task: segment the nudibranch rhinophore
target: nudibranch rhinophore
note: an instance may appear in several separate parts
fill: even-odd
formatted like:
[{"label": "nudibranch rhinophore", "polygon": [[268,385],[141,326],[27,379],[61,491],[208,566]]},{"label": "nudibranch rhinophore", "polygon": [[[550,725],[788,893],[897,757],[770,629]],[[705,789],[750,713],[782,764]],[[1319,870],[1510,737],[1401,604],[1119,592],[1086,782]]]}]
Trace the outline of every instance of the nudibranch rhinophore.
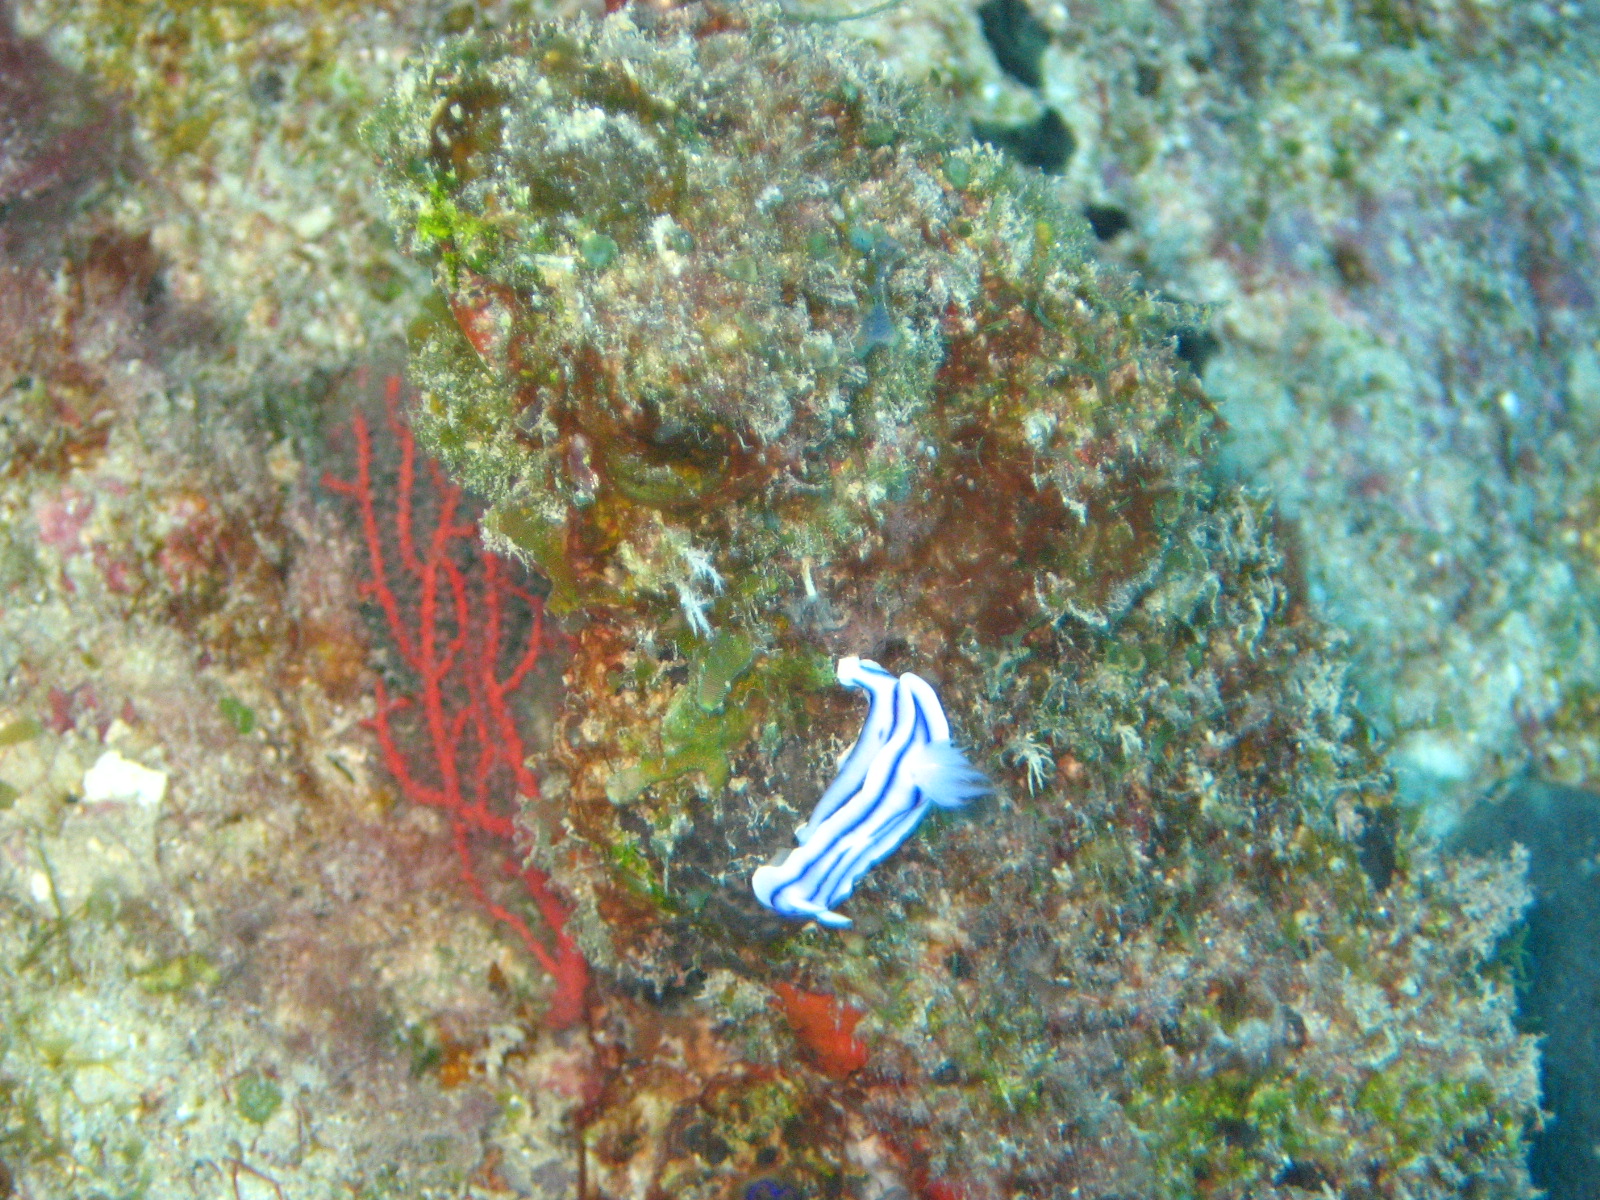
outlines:
[{"label": "nudibranch rhinophore", "polygon": [[781,915],[837,928],[850,927],[851,920],[833,910],[848,897],[860,878],[907,839],[932,805],[953,809],[990,790],[988,782],[951,741],[948,719],[931,684],[910,671],[897,678],[875,662],[851,656],[840,659],[836,674],[840,684],[867,692],[870,705],[863,729],[806,823],[795,832],[798,844],[781,863],[763,865],[752,875],[752,887],[759,902]]}]

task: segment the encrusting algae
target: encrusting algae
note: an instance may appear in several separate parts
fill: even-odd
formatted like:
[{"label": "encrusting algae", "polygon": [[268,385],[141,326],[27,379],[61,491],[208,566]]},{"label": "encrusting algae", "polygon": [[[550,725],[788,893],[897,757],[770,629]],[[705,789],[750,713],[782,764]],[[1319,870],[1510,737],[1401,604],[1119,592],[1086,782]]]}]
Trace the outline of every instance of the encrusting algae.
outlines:
[{"label": "encrusting algae", "polygon": [[[370,126],[403,244],[433,264],[444,305],[423,326],[413,369],[416,428],[456,477],[486,497],[489,542],[536,565],[572,638],[563,732],[524,816],[536,861],[577,905],[571,925],[591,962],[621,993],[596,1031],[615,1068],[584,1129],[587,1185],[601,1195],[739,1196],[758,1179],[806,1195],[1176,1197],[1530,1195],[1521,1148],[1535,1111],[1534,1050],[1512,1030],[1510,985],[1495,944],[1524,901],[1518,866],[1439,864],[1396,817],[1380,758],[1345,709],[1337,651],[1291,594],[1260,502],[1206,482],[1214,419],[1170,344],[1187,315],[1091,260],[1082,224],[1033,176],[973,142],[939,104],[773,4],[705,4],[454,39],[412,69]],[[826,931],[777,919],[750,894],[751,871],[786,849],[860,725],[860,702],[833,682],[834,660],[854,653],[929,679],[996,797],[931,821],[848,902],[854,930]]]}]

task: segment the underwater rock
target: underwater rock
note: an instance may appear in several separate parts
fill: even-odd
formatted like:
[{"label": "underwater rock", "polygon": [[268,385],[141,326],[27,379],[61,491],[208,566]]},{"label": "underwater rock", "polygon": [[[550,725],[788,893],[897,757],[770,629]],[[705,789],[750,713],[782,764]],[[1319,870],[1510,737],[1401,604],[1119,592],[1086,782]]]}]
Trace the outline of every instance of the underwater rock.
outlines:
[{"label": "underwater rock", "polygon": [[[537,566],[573,640],[563,732],[524,815],[535,860],[571,895],[584,954],[633,1000],[606,1002],[602,1022],[620,1070],[640,1072],[640,1045],[694,1046],[699,1093],[660,1064],[599,1102],[589,1142],[595,1169],[697,1195],[736,1194],[743,1145],[771,1179],[871,1178],[947,1195],[1244,1196],[1322,1188],[1360,1197],[1528,1194],[1521,1135],[1533,1112],[1533,1048],[1510,1028],[1508,987],[1488,953],[1525,898],[1515,865],[1443,865],[1399,835],[1380,889],[1362,871],[1369,821],[1393,827],[1383,766],[1343,708],[1342,672],[1325,633],[1292,607],[1262,505],[1204,482],[1215,423],[1170,337],[1187,318],[1093,261],[1089,228],[1034,176],[966,138],[961,121],[830,34],[760,3],[650,10],[450,40],[410,71],[370,126],[402,244],[433,265],[444,304],[422,330],[413,370],[418,432],[457,477],[485,495],[490,543]],[[850,654],[924,676],[939,690],[958,740],[999,789],[993,799],[930,821],[850,899],[851,932],[798,927],[761,909],[747,885],[753,869],[787,848],[859,727],[859,705],[833,683],[833,660]],[[865,1060],[842,1087],[816,1068],[819,1048],[781,1015],[786,987],[857,1012]],[[825,1108],[828,1120],[776,1141],[751,1134]]]},{"label": "underwater rock", "polygon": [[45,259],[71,211],[91,186],[127,162],[123,123],[96,101],[81,81],[55,63],[41,45],[16,33],[10,3],[0,3],[0,257],[31,263]]},{"label": "underwater rock", "polygon": [[[455,42],[407,82],[375,127],[412,249],[434,255],[454,320],[436,322],[417,354],[418,426],[450,466],[492,500],[485,524],[498,548],[529,558],[551,579],[550,609],[583,612],[570,679],[579,699],[565,748],[569,822],[612,856],[635,846],[638,899],[688,912],[732,901],[730,884],[773,851],[774,807],[802,812],[857,715],[832,683],[833,659],[858,651],[931,668],[953,689],[958,739],[976,736],[961,720],[984,683],[974,659],[1066,620],[1076,629],[1105,628],[1154,576],[1176,531],[1193,521],[1209,417],[1159,338],[1167,313],[1086,257],[1082,224],[1019,172],[861,62],[759,7],[736,19],[731,10],[537,30],[520,40]],[[862,332],[883,309],[893,329],[862,354]]]}]

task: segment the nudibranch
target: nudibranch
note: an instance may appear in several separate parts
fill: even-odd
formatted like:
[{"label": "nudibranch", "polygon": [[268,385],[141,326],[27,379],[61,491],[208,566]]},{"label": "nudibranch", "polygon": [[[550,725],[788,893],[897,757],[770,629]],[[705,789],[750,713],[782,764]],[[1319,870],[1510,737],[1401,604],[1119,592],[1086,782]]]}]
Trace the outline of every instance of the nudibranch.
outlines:
[{"label": "nudibranch", "polygon": [[869,707],[864,726],[808,820],[796,832],[797,845],[782,861],[757,868],[750,881],[758,901],[778,914],[835,928],[850,927],[851,920],[835,911],[865,873],[906,841],[931,806],[955,808],[991,790],[986,779],[951,741],[948,718],[931,684],[910,671],[896,677],[877,663],[851,656],[840,659],[836,671],[840,684],[867,692]]}]

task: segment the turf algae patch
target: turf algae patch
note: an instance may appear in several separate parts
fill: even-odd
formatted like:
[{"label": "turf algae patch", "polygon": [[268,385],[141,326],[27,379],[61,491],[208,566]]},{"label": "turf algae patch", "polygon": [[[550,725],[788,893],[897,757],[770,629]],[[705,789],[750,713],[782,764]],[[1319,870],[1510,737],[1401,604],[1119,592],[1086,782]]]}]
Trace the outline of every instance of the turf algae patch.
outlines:
[{"label": "turf algae patch", "polygon": [[[702,1135],[723,1079],[785,1095],[785,1187],[956,1189],[963,1195],[1228,1197],[1332,1191],[1361,1198],[1527,1194],[1518,1139],[1531,1110],[1531,1050],[1511,1031],[1504,983],[1482,964],[1518,905],[1514,870],[1441,868],[1394,822],[1382,762],[1345,710],[1337,647],[1293,606],[1262,506],[1204,483],[1214,423],[1171,343],[1183,316],[1091,259],[1086,228],[1033,176],[970,142],[936,100],[886,76],[827,31],[759,3],[626,9],[608,18],[454,39],[413,65],[368,127],[402,245],[432,266],[443,303],[417,330],[415,423],[433,450],[488,501],[491,542],[542,570],[572,638],[566,714],[528,823],[536,860],[571,897],[582,950],[617,990],[603,1005],[619,1039],[665,1049],[633,1092],[597,1103],[589,1142],[598,1171],[717,1196],[756,1185],[738,1152],[761,1106],[718,1108],[715,1138]],[[837,935],[776,920],[749,895],[750,871],[786,847],[861,724],[860,703],[832,683],[832,661],[849,653],[924,675],[940,690],[959,738],[1001,791],[968,814],[934,820],[851,899],[855,931]],[[777,984],[862,1014],[844,1086],[808,1061]],[[1379,1102],[1394,1090],[1451,1100],[1423,1123]],[[1381,884],[1365,871],[1374,829],[1398,831]]]}]

